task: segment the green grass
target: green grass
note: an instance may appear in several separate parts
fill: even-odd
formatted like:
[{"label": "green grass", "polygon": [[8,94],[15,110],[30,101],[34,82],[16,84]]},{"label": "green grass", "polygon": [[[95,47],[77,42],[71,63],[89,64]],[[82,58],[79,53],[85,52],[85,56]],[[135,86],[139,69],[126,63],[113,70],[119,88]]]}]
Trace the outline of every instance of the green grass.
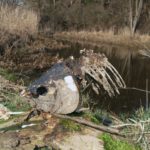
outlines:
[{"label": "green grass", "polygon": [[96,124],[101,124],[102,122],[102,118],[105,117],[109,119],[109,116],[107,112],[103,110],[96,110],[95,112],[91,112],[89,111],[84,113],[83,116],[84,118]]},{"label": "green grass", "polygon": [[5,92],[5,95],[7,99],[7,101],[6,99],[3,103],[2,101],[2,104],[12,111],[27,111],[31,109],[31,106],[29,105],[30,104],[22,100],[20,96],[16,93],[8,93],[6,94]]},{"label": "green grass", "polygon": [[145,110],[142,106],[136,111],[135,112],[131,117],[132,118],[136,120],[148,120],[150,115],[150,108],[147,110]]},{"label": "green grass", "polygon": [[108,134],[104,133],[105,134],[102,134],[99,138],[103,140],[104,144],[104,146],[105,150],[142,150],[140,148],[134,145],[122,140],[114,139]]},{"label": "green grass", "polygon": [[4,77],[6,79],[10,81],[15,82],[17,81],[17,78],[15,74],[13,73],[12,73],[6,69],[0,68],[0,75]]},{"label": "green grass", "polygon": [[[3,101],[1,103],[5,106],[12,111],[27,111],[31,108],[29,104],[30,103],[26,103],[28,102],[22,100],[22,99],[19,95],[19,93],[12,90],[13,91],[9,90],[2,90],[0,94],[2,95],[3,99]],[[18,77],[13,73],[12,73],[6,69],[4,69],[0,68],[0,75],[2,76],[7,80],[15,82],[18,81]]]},{"label": "green grass", "polygon": [[83,116],[84,118],[96,124],[100,124],[101,122],[102,121],[98,120],[94,113],[93,113],[89,111],[89,112],[84,113]]},{"label": "green grass", "polygon": [[[11,115],[8,120],[1,119],[0,122],[0,124],[3,124],[8,122],[12,120],[21,116],[22,115]],[[0,130],[1,130],[1,129],[0,128]]]},{"label": "green grass", "polygon": [[81,126],[78,124],[72,121],[66,119],[62,119],[60,122],[60,124],[66,131],[73,132],[81,131]]}]

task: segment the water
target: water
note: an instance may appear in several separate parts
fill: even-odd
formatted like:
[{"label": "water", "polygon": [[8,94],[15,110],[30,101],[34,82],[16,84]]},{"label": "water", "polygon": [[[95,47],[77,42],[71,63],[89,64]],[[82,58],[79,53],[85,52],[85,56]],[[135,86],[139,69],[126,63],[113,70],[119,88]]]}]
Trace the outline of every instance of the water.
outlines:
[{"label": "water", "polygon": [[[104,98],[103,100],[100,99],[99,107],[104,107],[108,109],[109,110],[117,112],[130,112],[134,111],[140,107],[142,106],[145,107],[146,103],[146,93],[144,90],[146,89],[146,78],[148,81],[148,87],[150,87],[150,69],[149,65],[150,63],[150,59],[142,56],[137,52],[141,49],[135,48],[130,48],[118,46],[108,45],[102,45],[102,44],[97,46],[95,45],[89,45],[82,43],[72,43],[70,47],[66,49],[62,49],[59,53],[60,57],[66,58],[71,55],[75,57],[79,57],[79,50],[86,48],[87,49],[92,49],[96,52],[104,53],[107,57],[109,60],[119,72],[125,81],[126,85],[127,85],[127,89],[122,89],[120,90],[121,94],[116,97],[112,99],[108,98]],[[143,91],[137,90],[132,88],[142,89]],[[67,44],[69,44],[68,41]]]},{"label": "water", "polygon": [[[94,98],[98,99],[97,101],[99,101],[98,107],[103,107],[108,110],[110,110],[116,112],[130,112],[134,111],[138,108],[146,105],[146,92],[144,91],[146,88],[146,78],[148,81],[148,87],[150,87],[150,70],[149,63],[150,65],[150,60],[149,58],[145,58],[138,53],[139,48],[131,48],[118,46],[110,45],[106,45],[102,44],[97,46],[97,45],[81,43],[71,43],[66,41],[62,41],[66,44],[67,44],[71,46],[60,50],[46,50],[47,55],[51,57],[59,54],[59,57],[64,59],[72,55],[76,58],[80,56],[79,51],[80,50],[85,48],[88,49],[92,49],[96,52],[104,53],[107,57],[108,59],[114,66],[119,72],[123,78],[127,86],[127,89],[120,89],[121,94],[117,96],[112,99],[104,97],[103,99],[99,99],[99,97],[97,97],[93,95]],[[32,80],[35,76],[33,75],[40,76],[42,72],[46,71],[47,67],[39,72],[34,71],[32,75]],[[143,89],[143,91],[132,89],[131,88]]]}]

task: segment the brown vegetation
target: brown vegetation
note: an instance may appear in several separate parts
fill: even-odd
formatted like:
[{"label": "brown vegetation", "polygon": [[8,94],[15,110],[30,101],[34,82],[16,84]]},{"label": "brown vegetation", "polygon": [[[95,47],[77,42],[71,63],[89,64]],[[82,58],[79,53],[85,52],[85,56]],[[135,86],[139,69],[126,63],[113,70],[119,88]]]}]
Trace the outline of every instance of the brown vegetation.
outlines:
[{"label": "brown vegetation", "polygon": [[[40,36],[36,36],[35,38],[32,38],[32,40],[24,41],[19,41],[19,39],[17,43],[15,39],[12,43],[12,45],[4,47],[4,52],[1,56],[0,54],[0,67],[6,68],[10,70],[15,70],[15,71],[19,70],[26,71],[31,71],[35,69],[45,69],[50,67],[50,66],[58,61],[58,56],[57,54],[58,50],[69,46],[63,44],[62,42],[58,42],[55,40]],[[5,46],[7,44],[6,42]]]},{"label": "brown vegetation", "polygon": [[15,70],[21,68],[29,69],[32,68],[38,68],[49,67],[54,60],[54,62],[57,60],[56,57],[53,58],[45,53],[45,49],[49,50],[50,49],[59,49],[64,47],[63,43],[58,42],[51,38],[48,38],[44,36],[38,35],[38,17],[37,13],[29,9],[20,6],[6,5],[2,5],[1,3],[0,8],[0,66]]},{"label": "brown vegetation", "polygon": [[119,31],[118,30],[118,34],[115,34],[114,30],[98,31],[79,31],[61,32],[55,34],[55,37],[60,39],[72,41],[75,41],[89,43],[101,44],[101,43],[117,45],[133,47],[132,46],[138,46],[145,45],[149,44],[150,38],[150,36],[145,34],[143,35],[137,33],[133,36],[131,36],[130,30],[127,28],[126,28]]},{"label": "brown vegetation", "polygon": [[31,37],[35,35],[38,31],[38,19],[37,14],[30,10],[25,9],[21,7],[16,7],[8,5],[2,5],[1,3],[0,8],[0,54],[3,55],[7,50],[7,53],[10,53],[13,49],[18,47],[20,46],[24,47],[25,43],[30,40],[31,40]]},{"label": "brown vegetation", "polygon": [[20,36],[22,36],[24,34],[34,34],[38,32],[38,17],[36,13],[31,10],[28,10],[21,7],[17,7],[15,8],[7,5],[3,6],[4,5],[0,6],[0,28],[1,32],[3,31],[7,31],[7,32],[12,34],[16,34]]},{"label": "brown vegetation", "polygon": [[111,28],[113,28],[117,31],[119,29],[127,27],[130,27],[130,29],[134,28],[134,31],[139,31],[142,33],[150,33],[149,31],[150,27],[149,23],[150,19],[150,15],[149,10],[150,6],[150,2],[149,0],[145,0],[142,5],[138,2],[142,0],[131,0],[132,4],[130,6],[129,0],[126,1],[122,0],[64,0],[66,1],[60,0],[50,0],[42,0],[44,1],[38,0],[26,0],[28,7],[32,8],[40,14],[40,26],[41,28],[45,28],[45,27],[52,31],[66,31],[75,30],[79,31],[93,29],[93,27],[96,31],[103,30],[107,30]]}]

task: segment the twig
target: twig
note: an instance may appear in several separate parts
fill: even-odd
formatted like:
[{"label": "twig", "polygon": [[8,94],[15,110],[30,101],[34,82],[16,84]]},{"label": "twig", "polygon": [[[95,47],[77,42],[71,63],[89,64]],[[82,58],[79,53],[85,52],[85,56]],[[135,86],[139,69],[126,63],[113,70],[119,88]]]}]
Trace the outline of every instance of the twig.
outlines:
[{"label": "twig", "polygon": [[87,84],[89,85],[85,85],[87,86],[80,92],[82,93],[91,85],[93,81],[92,80]]},{"label": "twig", "polygon": [[[135,133],[127,132],[125,133],[129,136],[138,135],[141,133],[137,132]],[[145,132],[147,131],[143,132],[143,134],[150,134],[150,132]]]},{"label": "twig", "polygon": [[[141,89],[133,87],[128,87],[124,88],[120,88],[118,89],[125,90],[133,90],[142,92],[146,92],[146,90]],[[150,91],[147,91],[148,94],[150,94]]]},{"label": "twig", "polygon": [[143,126],[140,122],[139,127],[141,128],[141,132],[140,136],[137,140],[136,143],[139,143],[143,137],[144,133],[143,135],[144,131],[144,127],[145,128],[143,123]]},{"label": "twig", "polygon": [[127,123],[129,124],[125,123],[127,124],[123,124],[111,126],[113,128],[119,129],[129,126],[140,126],[137,124],[131,124]]},{"label": "twig", "polygon": [[143,121],[145,120],[142,120],[138,121],[138,122],[133,119],[129,118],[128,120],[133,122],[134,123],[139,123],[137,122],[142,123],[150,123],[150,119]]},{"label": "twig", "polygon": [[110,133],[116,135],[124,137],[126,136],[124,135],[120,133],[119,134],[119,130],[108,127],[103,126],[94,124],[94,123],[88,121],[80,118],[71,117],[66,115],[64,115],[52,114],[55,116],[63,119],[67,119],[77,122],[77,123],[85,125],[93,128],[98,130]]},{"label": "twig", "polygon": [[124,122],[119,119],[118,117],[115,113],[111,111],[112,112],[108,115],[119,124],[123,124]]},{"label": "twig", "polygon": [[144,142],[146,148],[144,149],[149,150],[150,150],[149,145],[149,141],[148,143],[147,137],[144,136],[143,138]]},{"label": "twig", "polygon": [[[142,121],[142,120],[138,122],[137,122],[133,120],[132,121],[134,121],[134,123],[125,123],[125,124],[114,125],[114,126],[111,126],[112,128],[117,128],[117,129],[123,128],[128,126],[139,126],[139,124],[141,124],[141,123],[150,123],[150,120]],[[130,119],[131,120],[131,119]]]},{"label": "twig", "polygon": [[148,111],[148,106],[149,108],[148,104],[149,106],[148,101],[148,79],[146,79],[146,111]]},{"label": "twig", "polygon": [[141,120],[140,122],[143,123],[150,123],[150,119],[149,119],[145,121]]}]

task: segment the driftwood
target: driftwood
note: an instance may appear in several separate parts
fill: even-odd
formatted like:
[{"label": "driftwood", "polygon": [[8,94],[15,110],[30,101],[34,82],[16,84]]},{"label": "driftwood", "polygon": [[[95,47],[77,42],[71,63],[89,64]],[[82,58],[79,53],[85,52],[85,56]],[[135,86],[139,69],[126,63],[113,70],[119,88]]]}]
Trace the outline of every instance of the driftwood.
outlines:
[{"label": "driftwood", "polygon": [[112,134],[120,136],[125,137],[125,135],[121,134],[119,130],[117,129],[115,129],[113,128],[100,125],[97,125],[93,123],[88,121],[81,118],[69,117],[71,116],[64,115],[52,114],[55,116],[59,118],[65,119],[69,119],[70,120],[86,126],[91,127],[98,130],[106,132]]},{"label": "driftwood", "polygon": [[[144,0],[129,0],[129,5],[130,11],[129,9],[130,17],[130,27],[132,34],[133,36],[135,32],[140,19],[140,17],[141,15],[144,2]],[[135,11],[134,9],[135,6]]]}]

